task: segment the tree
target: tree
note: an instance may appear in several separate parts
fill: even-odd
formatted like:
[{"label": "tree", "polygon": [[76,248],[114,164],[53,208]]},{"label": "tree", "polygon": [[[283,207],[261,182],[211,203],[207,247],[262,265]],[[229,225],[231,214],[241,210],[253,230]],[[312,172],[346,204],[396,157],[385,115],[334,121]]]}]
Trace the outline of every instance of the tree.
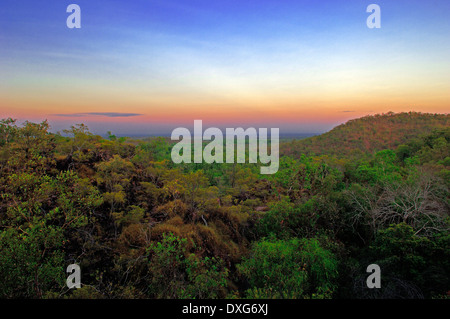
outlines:
[{"label": "tree", "polygon": [[0,298],[43,298],[47,292],[61,292],[64,287],[64,255],[61,249],[64,242],[62,229],[57,227],[45,225],[45,222],[35,222],[27,226],[15,228],[9,228],[0,232],[0,275],[2,279],[0,282]]},{"label": "tree", "polygon": [[148,249],[149,255],[149,271],[151,275],[150,287],[150,293],[157,298],[214,298],[223,297],[227,283],[228,270],[223,265],[221,259],[206,257],[202,259],[194,254],[187,251],[187,240],[177,237],[172,234],[164,234],[161,242],[153,243]]},{"label": "tree", "polygon": [[248,281],[250,287],[246,292],[248,297],[253,298],[257,297],[268,298],[311,298],[330,297],[336,288],[335,281],[337,277],[337,261],[331,252],[323,248],[316,238],[304,239],[293,238],[289,240],[264,239],[253,244],[250,255],[243,259],[242,263],[238,265],[238,270]]},{"label": "tree", "polygon": [[348,193],[355,208],[355,218],[365,223],[369,223],[373,231],[375,232],[390,225],[403,222],[411,226],[417,234],[424,235],[428,235],[448,229],[448,226],[446,221],[449,217],[449,208],[446,202],[446,195],[448,192],[445,185],[441,184],[438,179],[425,172],[412,175],[408,180],[402,181],[396,181],[389,183],[385,183],[378,192],[375,188],[367,189],[362,192],[358,192],[356,187]]},{"label": "tree", "polygon": [[105,201],[109,203],[111,208],[110,212],[114,212],[116,205],[124,205],[126,202],[126,197],[125,188],[130,182],[130,177],[134,169],[134,165],[130,162],[122,158],[118,155],[114,155],[113,158],[106,162],[99,163],[97,166],[97,183],[105,185],[106,191],[104,194]]}]

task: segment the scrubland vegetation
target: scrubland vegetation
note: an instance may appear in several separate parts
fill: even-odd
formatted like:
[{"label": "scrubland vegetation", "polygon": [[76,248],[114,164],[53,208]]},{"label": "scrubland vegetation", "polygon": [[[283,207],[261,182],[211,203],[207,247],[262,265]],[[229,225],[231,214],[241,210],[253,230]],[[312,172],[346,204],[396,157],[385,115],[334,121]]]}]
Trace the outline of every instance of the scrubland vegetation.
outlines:
[{"label": "scrubland vegetation", "polygon": [[[260,175],[258,164],[175,164],[170,160],[171,142],[163,138],[133,139],[95,136],[81,123],[59,134],[50,133],[48,123],[18,123],[11,119],[1,120],[0,128],[0,298],[447,298],[450,291],[450,236],[449,232],[450,142],[449,115],[411,113],[394,114],[390,113],[351,121],[323,135],[281,143],[280,171],[273,175]],[[83,288],[69,290],[66,285],[66,267],[73,262],[81,266]],[[376,263],[382,269],[382,289],[367,289],[366,266]]]}]

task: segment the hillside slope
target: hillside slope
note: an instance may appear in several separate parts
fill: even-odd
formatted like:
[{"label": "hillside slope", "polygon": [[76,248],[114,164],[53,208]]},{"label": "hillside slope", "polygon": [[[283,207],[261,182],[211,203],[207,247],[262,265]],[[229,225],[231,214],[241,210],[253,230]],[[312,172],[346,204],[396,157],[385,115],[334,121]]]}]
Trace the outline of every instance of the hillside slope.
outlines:
[{"label": "hillside slope", "polygon": [[393,113],[391,112],[386,114],[367,116],[349,121],[336,127],[330,131],[321,135],[299,140],[294,140],[280,145],[280,154],[298,157],[302,154],[311,155],[311,154],[320,155],[325,154],[343,156],[349,156],[358,155],[362,153],[371,153],[388,148],[394,148],[412,139],[428,133],[435,129],[449,127],[450,125],[450,114],[435,114],[411,112],[407,113]]}]

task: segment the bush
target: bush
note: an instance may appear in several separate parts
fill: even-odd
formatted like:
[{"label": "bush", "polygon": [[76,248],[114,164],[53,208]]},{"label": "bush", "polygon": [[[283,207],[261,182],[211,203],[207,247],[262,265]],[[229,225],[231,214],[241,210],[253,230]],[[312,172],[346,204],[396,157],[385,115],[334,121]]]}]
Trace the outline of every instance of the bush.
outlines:
[{"label": "bush", "polygon": [[227,284],[228,271],[225,267],[221,259],[205,257],[201,258],[195,254],[187,252],[187,240],[182,238],[177,237],[171,234],[164,234],[163,238],[160,242],[154,243],[149,247],[148,251],[150,255],[149,266],[149,273],[151,277],[149,288],[152,297],[168,299],[175,298],[185,298],[189,299],[200,298],[214,298],[223,297],[226,293],[225,288]]},{"label": "bush", "polygon": [[321,246],[317,238],[305,239],[278,240],[273,239],[264,239],[254,244],[250,255],[238,266],[238,270],[248,281],[250,287],[246,292],[248,298],[314,298],[322,296],[330,297],[336,288],[335,281],[337,277],[337,260],[332,253]]}]

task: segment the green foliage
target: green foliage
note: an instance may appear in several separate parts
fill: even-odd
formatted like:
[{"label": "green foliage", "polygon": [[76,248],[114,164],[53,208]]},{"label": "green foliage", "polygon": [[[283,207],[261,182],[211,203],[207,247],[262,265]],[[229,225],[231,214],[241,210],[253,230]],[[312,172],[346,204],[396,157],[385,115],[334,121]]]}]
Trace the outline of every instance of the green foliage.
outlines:
[{"label": "green foliage", "polygon": [[406,282],[411,282],[422,288],[424,292],[432,294],[444,291],[449,284],[448,272],[450,269],[449,257],[450,239],[449,234],[435,236],[430,238],[418,236],[413,228],[403,223],[399,223],[379,231],[374,241],[370,247],[370,257],[383,269],[383,273],[387,285],[392,278],[404,280]]},{"label": "green foliage", "polygon": [[[450,289],[450,216],[450,202],[448,192],[450,185],[450,133],[447,115],[411,113],[389,113],[351,121],[325,134],[299,141],[282,141],[279,171],[272,175],[259,175],[259,164],[239,163],[234,164],[172,163],[170,153],[173,143],[167,138],[130,139],[109,134],[108,139],[92,134],[84,124],[78,124],[60,134],[51,133],[48,122],[19,124],[13,119],[0,120],[0,298],[356,298],[363,297],[408,298],[413,297],[442,298]],[[367,264],[378,263],[382,268],[384,289],[376,293],[359,289]],[[80,264],[82,271],[82,289],[69,291],[65,288],[65,268],[72,263]]]},{"label": "green foliage", "polygon": [[309,239],[295,239],[287,240],[264,239],[253,244],[251,252],[249,257],[243,259],[242,263],[238,265],[238,269],[241,273],[248,281],[251,288],[246,292],[248,298],[309,298],[318,295],[326,294],[331,295],[336,288],[335,283],[337,276],[337,261],[331,252],[323,248],[315,238]]},{"label": "green foliage", "polygon": [[57,227],[49,226],[39,223],[40,224],[30,225],[24,229],[20,228],[16,229],[10,228],[0,232],[0,276],[2,279],[0,282],[0,298],[43,298],[47,293],[54,292],[59,292],[63,289],[65,284],[64,263],[64,255],[61,250],[64,240],[61,229]]},{"label": "green foliage", "polygon": [[263,216],[258,224],[258,233],[262,236],[276,236],[279,238],[288,238],[297,235],[296,231],[299,226],[300,222],[301,223],[300,219],[302,218],[300,210],[294,206],[295,205],[285,198],[278,202],[273,203],[269,211]]},{"label": "green foliage", "polygon": [[223,266],[223,262],[219,259],[206,257],[200,259],[196,254],[187,252],[187,240],[177,237],[172,234],[164,234],[161,241],[150,245],[148,251],[150,255],[149,267],[149,271],[151,275],[150,289],[150,294],[156,298],[217,298],[223,296],[227,282],[228,270]]},{"label": "green foliage", "polygon": [[401,224],[393,225],[386,229],[380,230],[372,247],[373,250],[376,255],[384,257],[381,263],[383,266],[387,264],[398,263],[404,267],[395,267],[395,270],[401,272],[408,271],[418,271],[423,270],[424,263],[423,254],[429,244],[429,239],[417,236],[412,229],[413,228],[403,223]]},{"label": "green foliage", "polygon": [[400,181],[402,178],[401,173],[401,169],[396,163],[397,159],[397,155],[391,150],[384,150],[376,153],[374,158],[370,164],[365,164],[361,165],[357,168],[356,175],[357,179],[362,182],[368,183],[372,185],[379,183],[381,184],[386,183],[391,183],[395,181]]}]

